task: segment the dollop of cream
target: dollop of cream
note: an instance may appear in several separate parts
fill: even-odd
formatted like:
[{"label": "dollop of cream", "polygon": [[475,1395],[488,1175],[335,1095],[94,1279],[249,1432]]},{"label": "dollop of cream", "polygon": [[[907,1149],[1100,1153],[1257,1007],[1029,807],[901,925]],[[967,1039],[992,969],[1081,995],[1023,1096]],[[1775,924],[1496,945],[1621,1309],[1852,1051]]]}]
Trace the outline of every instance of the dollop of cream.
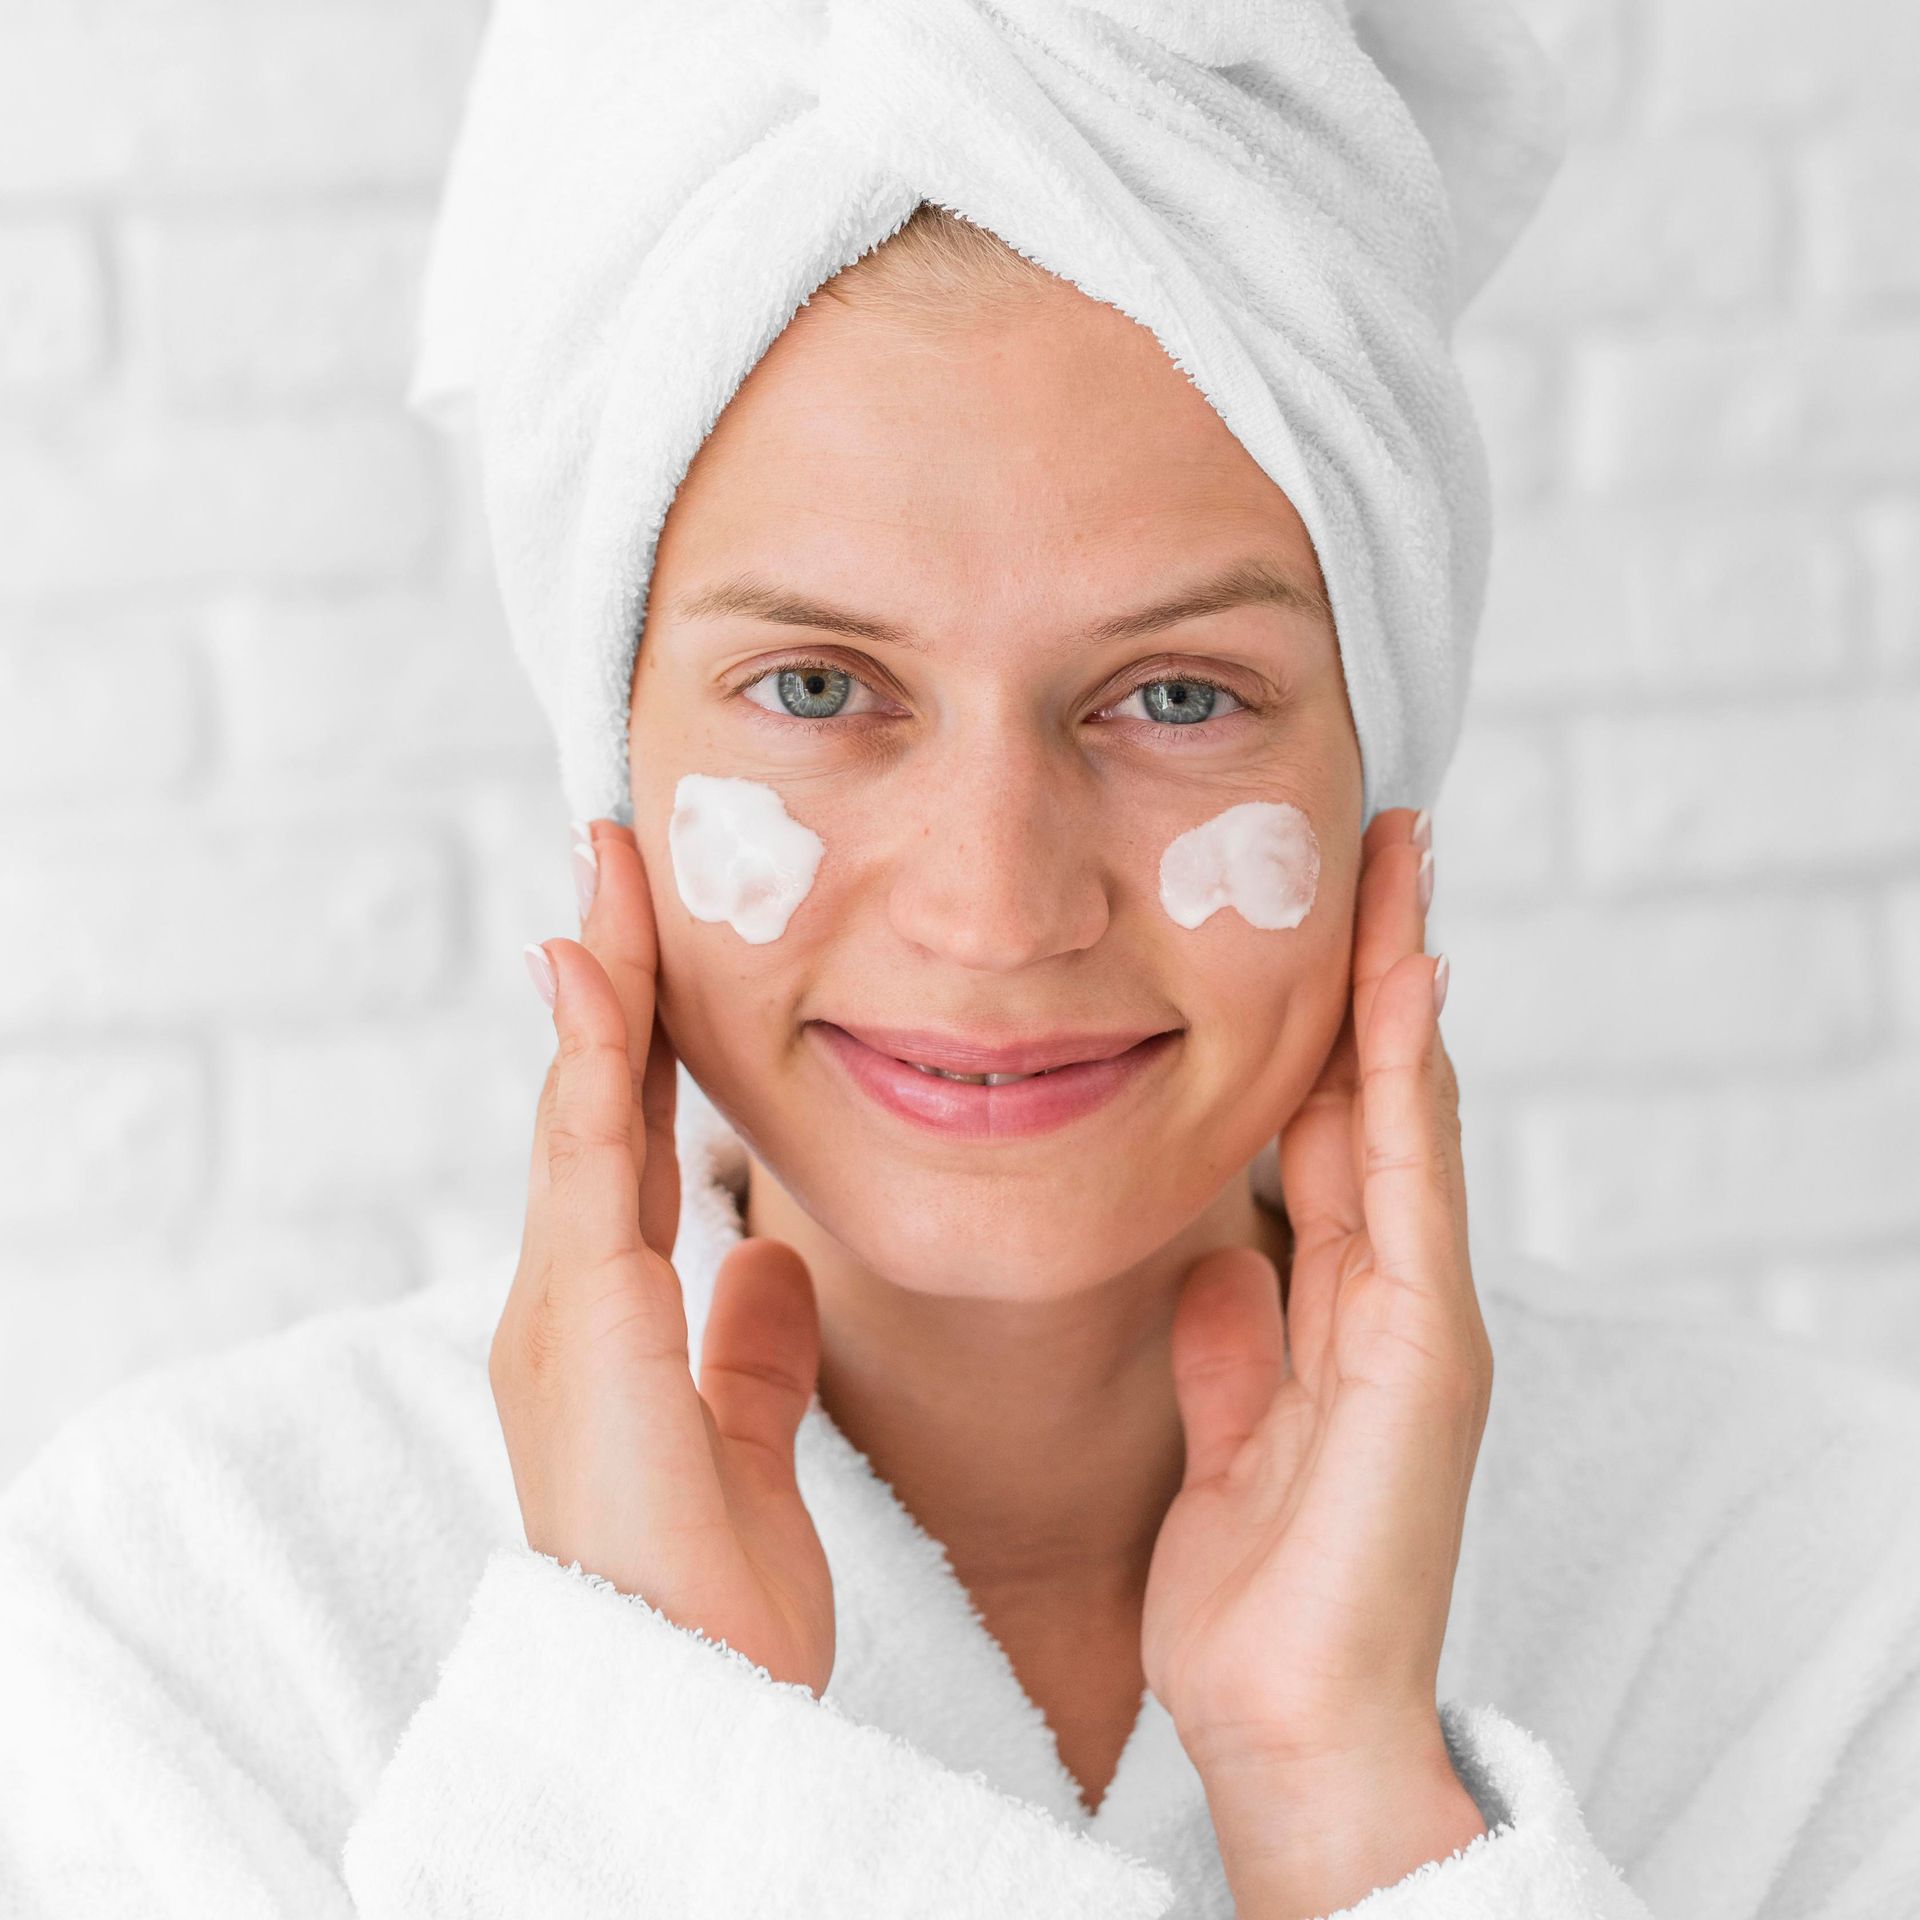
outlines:
[{"label": "dollop of cream", "polygon": [[689,912],[700,921],[729,923],[746,942],[762,945],[779,937],[811,887],[825,849],[822,838],[788,815],[780,795],[771,786],[744,778],[686,774],[678,782],[667,835],[677,889]]},{"label": "dollop of cream", "polygon": [[1232,906],[1252,926],[1265,930],[1286,930],[1301,924],[1314,902],[1321,865],[1320,849],[1308,816],[1289,802],[1243,802],[1171,840],[1160,863],[1160,897],[1167,912],[1179,925],[1195,929],[1220,908]]}]

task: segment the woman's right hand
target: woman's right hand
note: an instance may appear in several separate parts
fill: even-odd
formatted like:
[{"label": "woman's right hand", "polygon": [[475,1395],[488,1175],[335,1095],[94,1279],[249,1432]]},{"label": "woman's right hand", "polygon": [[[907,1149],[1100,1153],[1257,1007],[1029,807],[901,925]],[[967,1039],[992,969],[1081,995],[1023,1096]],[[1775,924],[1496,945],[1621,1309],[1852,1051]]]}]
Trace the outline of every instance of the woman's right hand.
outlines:
[{"label": "woman's right hand", "polygon": [[794,1438],[817,1381],[820,1324],[810,1276],[796,1251],[779,1240],[747,1238],[731,1249],[716,1274],[695,1387],[681,1284],[670,1262],[680,1208],[674,1133],[675,1058],[656,1016],[657,937],[642,855],[630,830],[604,820],[592,823],[599,880],[578,942],[558,937],[540,944],[552,970],[558,1048],[538,1103],[524,1234],[517,1272],[491,1346],[489,1373],[530,1547],[605,1578],[673,1619],[745,1654],[777,1678],[824,1691],[834,1660],[834,1610],[829,1564],[795,1480]]}]

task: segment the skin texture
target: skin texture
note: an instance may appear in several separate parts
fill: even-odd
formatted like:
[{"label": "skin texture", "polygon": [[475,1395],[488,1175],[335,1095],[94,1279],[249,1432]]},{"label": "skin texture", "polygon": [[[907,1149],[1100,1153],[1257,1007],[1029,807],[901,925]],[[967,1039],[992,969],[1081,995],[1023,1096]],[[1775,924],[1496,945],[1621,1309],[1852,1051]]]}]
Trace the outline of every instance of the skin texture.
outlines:
[{"label": "skin texture", "polygon": [[[792,1478],[792,1435],[812,1390],[948,1553],[1094,1804],[1149,1681],[1203,1775],[1240,1912],[1324,1914],[1471,1840],[1483,1823],[1447,1763],[1432,1691],[1493,1367],[1469,1271],[1455,1081],[1438,1033],[1422,842],[1405,808],[1359,828],[1359,757],[1331,627],[1302,608],[1236,606],[1143,639],[1095,640],[1087,629],[1250,554],[1323,588],[1299,516],[1145,331],[1066,287],[932,347],[896,322],[824,302],[803,311],[729,406],[675,500],[657,560],[632,709],[635,830],[593,823],[598,886],[579,941],[548,940],[559,1048],[537,1121],[523,1259],[494,1347],[493,1378],[530,1539],[816,1689],[832,1670],[831,1582]],[[956,1026],[1180,1026],[1184,1036],[1139,1098],[1019,1144],[945,1142],[875,1114],[814,1050],[808,1020]],[[664,837],[675,782],[688,770],[763,780],[828,846],[814,887],[779,940],[757,947],[684,911]],[[1309,814],[1323,854],[1317,902],[1299,928],[1267,933],[1226,911],[1187,931],[1157,903],[1158,855],[1172,836],[1246,799],[1288,800]],[[680,1199],[670,1129],[677,1053],[750,1146],[749,1237],[717,1275],[696,1392],[671,1248]],[[746,570],[800,593],[900,624],[917,644],[682,613],[679,600]],[[815,728],[744,700],[742,683],[804,658],[856,676],[847,710]],[[1221,680],[1258,710],[1178,727],[1143,716],[1140,686],[1189,674]],[[1250,1199],[1247,1163],[1277,1131],[1292,1237]]]}]

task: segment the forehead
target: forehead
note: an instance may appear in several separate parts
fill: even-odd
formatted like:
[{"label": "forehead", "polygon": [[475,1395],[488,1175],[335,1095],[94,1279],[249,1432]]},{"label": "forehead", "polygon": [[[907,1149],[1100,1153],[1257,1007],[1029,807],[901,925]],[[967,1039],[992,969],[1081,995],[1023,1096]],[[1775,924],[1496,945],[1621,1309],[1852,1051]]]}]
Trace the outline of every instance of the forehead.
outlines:
[{"label": "forehead", "polygon": [[860,602],[880,587],[919,603],[964,593],[976,615],[998,595],[1110,612],[1170,573],[1189,578],[1254,550],[1324,592],[1310,537],[1285,493],[1262,471],[1151,333],[1115,310],[1055,281],[1043,297],[932,333],[892,313],[822,301],[801,310],[736,394],[702,447],[669,512],[655,571],[675,584],[750,569]]}]

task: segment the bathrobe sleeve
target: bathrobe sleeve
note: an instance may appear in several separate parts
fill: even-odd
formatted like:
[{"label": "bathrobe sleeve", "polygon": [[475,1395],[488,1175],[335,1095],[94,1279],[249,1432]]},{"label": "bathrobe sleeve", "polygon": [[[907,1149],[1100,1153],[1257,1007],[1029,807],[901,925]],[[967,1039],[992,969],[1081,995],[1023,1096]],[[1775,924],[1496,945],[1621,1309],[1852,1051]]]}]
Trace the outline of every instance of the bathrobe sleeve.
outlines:
[{"label": "bathrobe sleeve", "polygon": [[1591,1838],[1565,1775],[1546,1745],[1491,1706],[1441,1702],[1440,1716],[1455,1769],[1487,1822],[1487,1831],[1446,1859],[1427,1862],[1403,1879],[1342,1910],[1335,1920],[1491,1920],[1651,1920],[1651,1914]]},{"label": "bathrobe sleeve", "polygon": [[[0,1912],[15,1920],[149,1920],[158,1913],[378,1920],[564,1915],[570,1920],[734,1920],[746,1915],[1154,1920],[1176,1897],[1166,1876],[844,1714],[595,1578],[520,1546],[493,1552],[437,1679],[356,1805],[347,1804],[359,1763],[352,1722],[325,1717],[326,1694],[350,1690],[323,1597],[278,1578],[285,1566],[231,1564],[230,1589],[253,1595],[229,1622],[218,1588],[55,1542],[0,1515]],[[113,1530],[102,1508],[73,1526],[88,1541]],[[37,1477],[36,1497],[91,1489]]]},{"label": "bathrobe sleeve", "polygon": [[919,1915],[988,1920],[1023,1914],[1061,1920],[1151,1920],[1172,1910],[1176,1892],[1165,1875],[934,1759],[894,1735],[855,1721],[802,1686],[777,1681],[742,1654],[678,1623],[602,1579],[521,1546],[493,1553],[435,1693],[417,1712],[344,1846],[344,1875],[358,1913],[383,1920],[422,1914],[473,1916],[546,1910],[592,1920],[671,1914],[678,1920],[728,1920],[739,1915]]}]

